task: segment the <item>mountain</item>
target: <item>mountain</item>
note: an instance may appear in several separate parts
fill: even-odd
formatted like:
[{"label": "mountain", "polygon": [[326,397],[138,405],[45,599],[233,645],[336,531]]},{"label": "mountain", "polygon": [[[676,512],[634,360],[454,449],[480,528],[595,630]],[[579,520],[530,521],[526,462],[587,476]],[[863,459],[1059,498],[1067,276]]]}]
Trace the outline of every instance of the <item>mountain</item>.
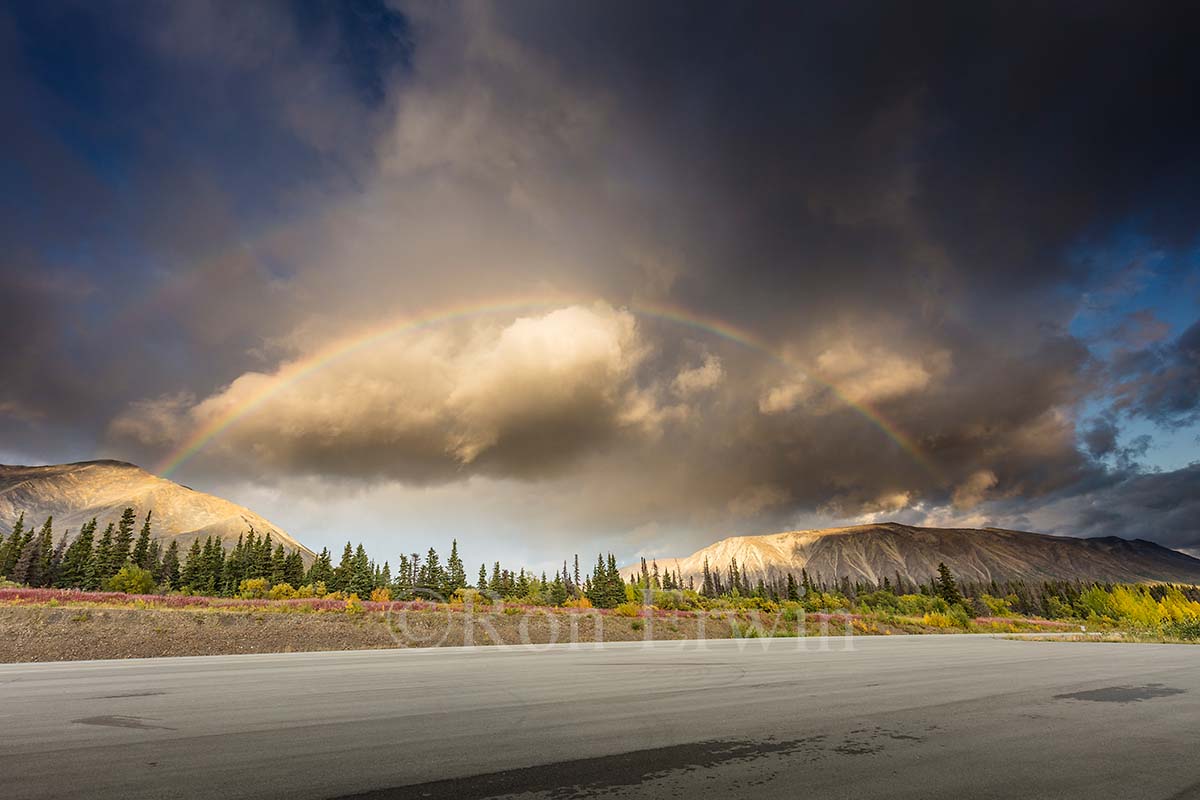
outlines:
[{"label": "mountain", "polygon": [[216,535],[229,547],[251,526],[260,534],[271,533],[272,540],[290,550],[299,550],[308,564],[315,557],[313,553],[277,526],[247,509],[224,499],[203,493],[154,475],[132,464],[118,461],[89,461],[69,464],[41,466],[0,466],[0,531],[8,532],[20,513],[24,512],[27,525],[40,526],[47,515],[53,515],[56,537],[66,530],[76,533],[84,523],[95,517],[102,528],[108,522],[118,520],[124,508],[131,507],[142,517],[153,510],[152,529],[157,539],[178,539],[184,552],[194,539]]},{"label": "mountain", "polygon": [[[881,582],[885,576],[894,581],[897,572],[910,582],[927,582],[937,571],[938,562],[944,562],[962,582],[982,582],[993,580],[1069,580],[1131,582],[1167,582],[1200,584],[1200,560],[1142,539],[1129,540],[1113,537],[1085,539],[997,529],[953,529],[914,527],[893,523],[726,538],[683,559],[657,559],[660,568],[679,572],[685,583],[690,575],[700,586],[705,558],[711,570],[726,574],[732,558],[754,580],[793,573],[798,579],[802,568],[813,578],[829,580],[845,577]],[[626,567],[621,573],[628,576],[632,570]]]}]

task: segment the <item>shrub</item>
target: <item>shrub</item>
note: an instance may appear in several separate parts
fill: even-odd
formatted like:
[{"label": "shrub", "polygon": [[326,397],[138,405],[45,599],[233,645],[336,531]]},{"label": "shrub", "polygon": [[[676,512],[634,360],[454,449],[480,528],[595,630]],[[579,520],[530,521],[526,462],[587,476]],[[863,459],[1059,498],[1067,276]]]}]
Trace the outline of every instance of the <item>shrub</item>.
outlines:
[{"label": "shrub", "polygon": [[980,598],[987,607],[989,612],[993,616],[1006,616],[1013,613],[1010,600],[1007,598],[996,597],[985,593]]},{"label": "shrub", "polygon": [[642,607],[635,603],[627,602],[618,605],[613,609],[613,613],[619,616],[630,617],[636,617],[640,615]]},{"label": "shrub", "polygon": [[391,591],[386,587],[380,587],[372,590],[370,597],[370,602],[381,603],[387,603],[391,601]]},{"label": "shrub", "polygon": [[325,598],[329,593],[326,583],[322,581],[318,581],[312,585],[313,596],[319,598]]},{"label": "shrub", "polygon": [[153,576],[149,571],[132,564],[126,564],[121,570],[108,581],[108,588],[112,591],[130,594],[149,594],[154,591],[156,585]]},{"label": "shrub", "polygon": [[570,599],[564,602],[563,606],[567,608],[578,608],[583,609],[592,608],[593,606],[590,600],[586,597],[581,597],[577,599]]},{"label": "shrub", "polygon": [[643,621],[634,619],[631,623],[631,629],[637,631],[642,630],[643,626]]},{"label": "shrub", "polygon": [[962,604],[956,603],[950,609],[949,616],[953,619],[956,626],[966,629],[970,629],[972,622],[972,615]]},{"label": "shrub", "polygon": [[271,587],[268,593],[269,599],[276,600],[293,599],[297,596],[296,589],[292,587],[289,583],[284,582]]},{"label": "shrub", "polygon": [[359,614],[363,613],[363,605],[357,594],[352,593],[346,598],[344,610],[346,614]]},{"label": "shrub", "polygon": [[256,578],[240,581],[238,593],[240,598],[247,599],[265,599],[268,595],[270,585],[268,580],[264,578]]},{"label": "shrub", "polygon": [[460,587],[454,591],[450,598],[450,603],[457,605],[464,605],[469,603],[473,605],[489,604],[488,598],[476,589],[465,587]]},{"label": "shrub", "polygon": [[1164,626],[1164,635],[1168,637],[1188,641],[1193,641],[1200,640],[1200,619],[1193,618],[1191,619],[1171,622]]},{"label": "shrub", "polygon": [[956,622],[952,617],[945,613],[939,612],[927,612],[922,619],[922,623],[927,626],[937,628],[951,628],[956,627]]},{"label": "shrub", "polygon": [[295,598],[300,599],[310,599],[315,597],[316,595],[313,584],[306,584],[297,588],[295,594]]}]

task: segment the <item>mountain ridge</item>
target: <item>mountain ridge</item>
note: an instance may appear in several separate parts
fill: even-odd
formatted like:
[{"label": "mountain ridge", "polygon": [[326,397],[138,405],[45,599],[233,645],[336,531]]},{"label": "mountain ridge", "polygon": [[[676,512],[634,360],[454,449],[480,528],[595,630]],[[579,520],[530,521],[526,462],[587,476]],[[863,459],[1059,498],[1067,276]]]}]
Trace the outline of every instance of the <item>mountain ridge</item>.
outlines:
[{"label": "mountain ridge", "polygon": [[95,517],[101,526],[117,519],[125,508],[132,507],[141,516],[153,511],[152,528],[155,537],[166,542],[177,539],[183,551],[195,539],[216,535],[229,547],[252,526],[260,534],[270,533],[273,540],[289,550],[298,550],[308,564],[316,555],[278,526],[245,507],[153,474],[131,463],[110,458],[48,465],[0,465],[0,529],[8,533],[19,515],[24,511],[27,525],[39,525],[48,516],[54,516],[56,536],[68,530],[74,533],[86,522]]},{"label": "mountain ridge", "polygon": [[[699,587],[706,557],[711,571],[727,572],[731,558],[752,580],[781,578],[790,571],[798,578],[804,569],[811,577],[838,580],[844,577],[880,583],[886,577],[894,581],[898,574],[908,583],[925,583],[936,574],[938,563],[945,563],[961,581],[985,583],[992,580],[1074,580],[1148,583],[1163,582],[1200,584],[1200,560],[1144,539],[1127,539],[1111,536],[1088,539],[999,528],[934,528],[887,522],[833,528],[787,531],[764,535],[727,537],[682,558],[655,559],[660,567],[679,573],[684,582],[693,577]],[[621,571],[628,576],[629,566]]]}]

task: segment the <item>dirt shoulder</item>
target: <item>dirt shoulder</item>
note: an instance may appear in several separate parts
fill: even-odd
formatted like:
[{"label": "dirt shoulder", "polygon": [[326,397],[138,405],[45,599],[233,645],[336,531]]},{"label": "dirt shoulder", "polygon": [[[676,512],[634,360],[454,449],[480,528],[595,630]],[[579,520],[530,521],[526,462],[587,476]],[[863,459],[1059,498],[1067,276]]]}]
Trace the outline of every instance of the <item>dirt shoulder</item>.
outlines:
[{"label": "dirt shoulder", "polygon": [[514,614],[429,610],[401,613],[285,613],[232,610],[129,608],[28,605],[0,605],[0,663],[100,659],[443,646],[640,640],[645,638],[662,639],[729,638],[738,621],[711,617],[636,619],[601,614],[540,612]]}]

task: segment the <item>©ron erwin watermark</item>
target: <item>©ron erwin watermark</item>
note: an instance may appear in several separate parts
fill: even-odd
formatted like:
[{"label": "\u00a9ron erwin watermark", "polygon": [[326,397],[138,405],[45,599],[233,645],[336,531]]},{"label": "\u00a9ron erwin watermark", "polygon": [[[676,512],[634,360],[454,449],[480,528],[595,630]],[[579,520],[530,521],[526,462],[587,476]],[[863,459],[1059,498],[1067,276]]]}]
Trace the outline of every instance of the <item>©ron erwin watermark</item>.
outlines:
[{"label": "\u00a9ron erwin watermark", "polygon": [[646,606],[623,606],[617,609],[536,606],[508,603],[496,594],[474,592],[448,599],[432,591],[422,591],[414,600],[389,602],[385,611],[388,631],[398,646],[410,648],[487,645],[498,646],[524,645],[533,649],[560,645],[589,646],[611,642],[650,642],[673,641],[692,649],[703,648],[713,641],[734,640],[740,649],[792,647],[811,651],[853,650],[857,619],[848,612],[807,613],[801,609],[762,610],[758,609],[669,610]]}]

